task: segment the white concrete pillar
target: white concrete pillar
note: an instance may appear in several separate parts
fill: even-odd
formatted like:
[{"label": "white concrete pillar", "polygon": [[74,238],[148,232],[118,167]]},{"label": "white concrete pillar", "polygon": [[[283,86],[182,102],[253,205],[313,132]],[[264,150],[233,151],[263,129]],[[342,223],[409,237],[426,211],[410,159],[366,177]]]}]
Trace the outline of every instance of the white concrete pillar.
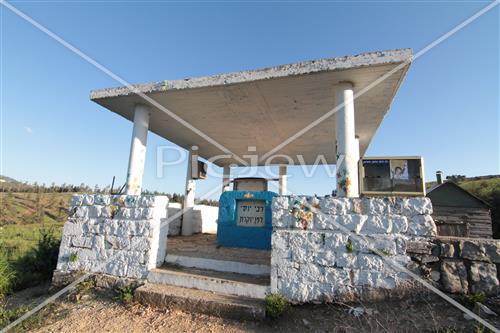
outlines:
[{"label": "white concrete pillar", "polygon": [[130,152],[127,177],[126,195],[141,195],[142,183],[144,170],[146,153],[148,128],[149,124],[150,112],[149,106],[137,104],[134,110],[134,121]]},{"label": "white concrete pillar", "polygon": [[229,191],[230,187],[230,165],[224,165],[223,170],[223,183],[222,192],[224,192]]},{"label": "white concrete pillar", "polygon": [[336,176],[337,180],[337,196],[344,197],[359,197],[358,174],[359,142],[356,150],[355,123],[355,119],[353,95],[353,84],[347,83],[339,83],[335,88],[337,105],[343,105],[336,113],[336,130],[337,152]]},{"label": "white concrete pillar", "polygon": [[194,227],[193,210],[195,198],[195,179],[193,179],[193,166],[198,160],[198,146],[193,146],[189,152],[188,157],[188,161],[186,177],[185,194],[184,198],[183,207],[184,212],[182,218],[182,229],[181,231],[183,236],[188,236],[193,234]]},{"label": "white concrete pillar", "polygon": [[279,167],[279,194],[282,195],[286,195],[287,193],[287,166],[285,165],[283,165]]}]

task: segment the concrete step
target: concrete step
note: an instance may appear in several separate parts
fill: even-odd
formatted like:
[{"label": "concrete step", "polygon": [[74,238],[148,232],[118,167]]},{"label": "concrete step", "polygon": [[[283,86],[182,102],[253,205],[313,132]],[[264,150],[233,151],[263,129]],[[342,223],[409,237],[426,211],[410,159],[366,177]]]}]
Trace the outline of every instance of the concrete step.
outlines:
[{"label": "concrete step", "polygon": [[199,290],[167,285],[148,283],[135,290],[134,295],[135,300],[143,304],[159,307],[175,308],[186,311],[202,313],[240,320],[250,320],[263,319],[265,316],[265,305],[263,301],[244,297],[220,294],[207,291]]},{"label": "concrete step", "polygon": [[148,282],[160,284],[191,288],[219,293],[227,295],[233,295],[247,297],[257,299],[264,299],[270,288],[270,280],[269,276],[258,276],[199,269],[195,268],[187,268],[168,265],[165,265],[160,268],[157,268],[150,271],[147,278]]},{"label": "concrete step", "polygon": [[241,262],[224,260],[212,259],[168,254],[165,259],[166,263],[184,267],[204,269],[225,272],[229,272],[242,274],[259,275],[270,275],[270,266],[261,264],[253,264]]}]

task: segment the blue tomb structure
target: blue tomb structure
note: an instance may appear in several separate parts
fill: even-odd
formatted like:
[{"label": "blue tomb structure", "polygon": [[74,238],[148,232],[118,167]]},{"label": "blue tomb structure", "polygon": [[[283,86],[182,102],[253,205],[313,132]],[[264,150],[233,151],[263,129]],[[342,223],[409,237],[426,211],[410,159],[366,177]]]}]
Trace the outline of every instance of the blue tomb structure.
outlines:
[{"label": "blue tomb structure", "polygon": [[233,180],[235,191],[223,192],[219,200],[219,209],[217,235],[217,242],[219,246],[249,248],[267,250],[271,250],[272,216],[272,199],[278,194],[267,190],[267,180],[259,178],[241,178]]}]

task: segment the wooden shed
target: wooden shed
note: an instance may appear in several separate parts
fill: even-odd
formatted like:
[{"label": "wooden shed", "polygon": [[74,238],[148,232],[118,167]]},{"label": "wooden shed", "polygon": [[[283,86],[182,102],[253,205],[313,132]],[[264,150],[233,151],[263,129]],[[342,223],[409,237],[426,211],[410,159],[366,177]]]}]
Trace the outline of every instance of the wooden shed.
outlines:
[{"label": "wooden shed", "polygon": [[430,189],[426,195],[431,199],[433,207],[433,217],[437,227],[439,236],[450,236],[480,238],[492,238],[492,231],[491,208],[489,204],[472,194],[453,182],[443,182]]}]

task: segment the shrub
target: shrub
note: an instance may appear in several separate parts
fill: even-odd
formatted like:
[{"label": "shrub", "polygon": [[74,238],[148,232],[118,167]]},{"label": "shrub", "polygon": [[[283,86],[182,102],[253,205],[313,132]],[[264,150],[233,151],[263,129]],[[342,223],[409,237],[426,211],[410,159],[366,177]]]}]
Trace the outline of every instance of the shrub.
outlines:
[{"label": "shrub", "polygon": [[16,276],[14,271],[9,263],[3,254],[0,254],[0,301],[5,295],[5,294],[9,292],[13,284],[15,277]]},{"label": "shrub", "polygon": [[28,311],[29,311],[29,308],[24,306],[13,309],[7,309],[3,307],[0,306],[0,327],[3,327],[2,328],[6,326],[23,315]]},{"label": "shrub", "polygon": [[349,253],[353,253],[354,249],[353,244],[351,240],[352,239],[348,239],[346,246],[346,251]]},{"label": "shrub", "polygon": [[117,294],[115,298],[117,300],[123,303],[128,304],[132,302],[133,300],[133,296],[134,290],[138,288],[138,285],[134,284],[129,285],[116,288],[115,290]]},{"label": "shrub", "polygon": [[475,305],[475,303],[483,303],[487,300],[485,294],[481,293],[474,293],[472,294],[464,295],[459,295],[458,300],[461,303],[465,306],[469,308],[473,308]]},{"label": "shrub", "polygon": [[41,229],[39,238],[36,247],[15,262],[14,267],[18,274],[15,286],[16,289],[21,289],[39,284],[39,283],[50,280],[57,264],[58,255],[60,243],[59,239],[55,237],[53,228]]},{"label": "shrub", "polygon": [[277,293],[273,293],[266,296],[265,298],[266,310],[266,314],[270,317],[274,319],[279,317],[288,310],[289,306],[289,304],[286,298],[282,295]]}]

